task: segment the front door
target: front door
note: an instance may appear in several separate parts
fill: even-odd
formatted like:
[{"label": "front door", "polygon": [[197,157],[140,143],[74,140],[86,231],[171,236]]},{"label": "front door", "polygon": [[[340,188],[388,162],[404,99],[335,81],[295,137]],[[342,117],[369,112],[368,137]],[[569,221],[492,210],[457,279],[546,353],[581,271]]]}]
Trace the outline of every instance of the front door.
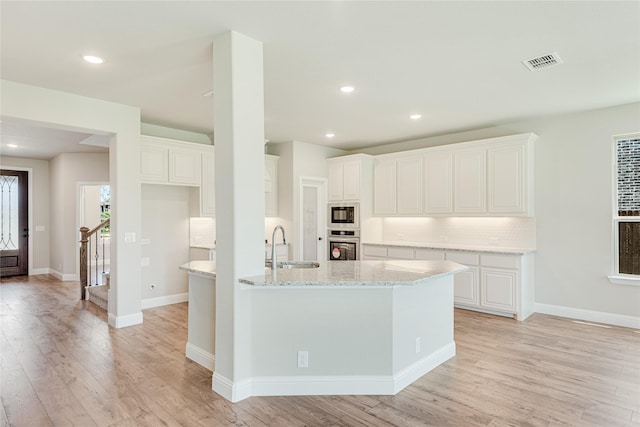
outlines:
[{"label": "front door", "polygon": [[27,275],[28,271],[28,188],[27,182],[28,175],[26,171],[3,170],[0,173],[0,277]]}]

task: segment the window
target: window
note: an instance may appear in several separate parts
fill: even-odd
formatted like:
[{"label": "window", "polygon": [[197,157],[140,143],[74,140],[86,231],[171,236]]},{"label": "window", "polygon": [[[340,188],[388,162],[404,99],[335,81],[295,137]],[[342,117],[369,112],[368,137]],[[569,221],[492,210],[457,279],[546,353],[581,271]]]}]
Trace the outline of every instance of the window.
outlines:
[{"label": "window", "polygon": [[615,276],[610,277],[614,283],[629,283],[640,284],[640,134],[615,138],[614,142],[615,166],[615,197],[613,221],[614,225],[615,249]]},{"label": "window", "polygon": [[[110,186],[100,186],[100,207],[101,211],[100,214],[100,218],[101,222],[102,222],[110,218]],[[110,237],[110,224],[101,229],[101,237],[106,238]]]}]

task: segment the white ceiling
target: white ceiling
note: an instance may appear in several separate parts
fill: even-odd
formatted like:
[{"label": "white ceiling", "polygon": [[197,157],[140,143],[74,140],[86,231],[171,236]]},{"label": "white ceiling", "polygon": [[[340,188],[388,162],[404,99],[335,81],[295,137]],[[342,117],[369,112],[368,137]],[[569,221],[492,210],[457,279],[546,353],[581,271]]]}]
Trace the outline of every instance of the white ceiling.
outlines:
[{"label": "white ceiling", "polygon": [[[640,1],[512,1],[508,2],[364,1],[161,1],[131,1],[44,2],[1,1],[1,77],[5,79],[141,107],[143,122],[212,135],[213,99],[201,95],[212,89],[212,40],[223,31],[234,30],[264,42],[265,104],[265,137],[275,142],[295,140],[349,149],[491,126],[529,117],[572,112],[640,101]],[[565,63],[531,73],[520,61],[556,51]],[[91,52],[107,59],[100,67],[83,62],[80,55]],[[357,88],[352,94],[344,95],[337,89],[347,83]],[[419,112],[423,118],[413,122],[407,115]],[[331,141],[324,136],[327,131],[337,134]]]}]

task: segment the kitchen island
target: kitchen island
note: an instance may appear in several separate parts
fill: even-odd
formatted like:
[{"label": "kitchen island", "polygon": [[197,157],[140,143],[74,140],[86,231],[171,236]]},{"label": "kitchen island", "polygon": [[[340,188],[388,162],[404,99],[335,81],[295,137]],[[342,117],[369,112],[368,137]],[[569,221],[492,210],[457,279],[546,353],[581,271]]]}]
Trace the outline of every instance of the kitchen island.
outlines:
[{"label": "kitchen island", "polygon": [[[240,279],[238,291],[250,293],[250,316],[251,364],[252,375],[247,386],[251,395],[369,394],[394,394],[456,354],[453,336],[453,275],[467,268],[451,261],[336,261],[322,263],[319,268],[265,270],[264,275]],[[202,291],[200,280],[209,275],[209,288],[215,288],[213,265],[201,260],[202,265],[186,264],[180,268],[190,273],[190,293]],[[198,319],[192,319],[190,306],[189,327],[190,341],[192,327],[202,329]],[[199,304],[201,299],[194,295]]]}]

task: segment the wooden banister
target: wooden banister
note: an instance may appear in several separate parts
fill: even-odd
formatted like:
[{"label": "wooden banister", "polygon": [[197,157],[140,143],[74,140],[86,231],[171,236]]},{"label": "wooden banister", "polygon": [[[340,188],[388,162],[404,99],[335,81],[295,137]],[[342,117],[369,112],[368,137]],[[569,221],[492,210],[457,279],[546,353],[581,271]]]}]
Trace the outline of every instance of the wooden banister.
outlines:
[{"label": "wooden banister", "polygon": [[82,300],[86,299],[86,287],[88,284],[88,256],[87,245],[91,236],[97,233],[97,232],[110,224],[110,219],[107,219],[92,229],[85,227],[81,227],[79,230],[81,234],[79,255],[80,259],[80,294]]}]

